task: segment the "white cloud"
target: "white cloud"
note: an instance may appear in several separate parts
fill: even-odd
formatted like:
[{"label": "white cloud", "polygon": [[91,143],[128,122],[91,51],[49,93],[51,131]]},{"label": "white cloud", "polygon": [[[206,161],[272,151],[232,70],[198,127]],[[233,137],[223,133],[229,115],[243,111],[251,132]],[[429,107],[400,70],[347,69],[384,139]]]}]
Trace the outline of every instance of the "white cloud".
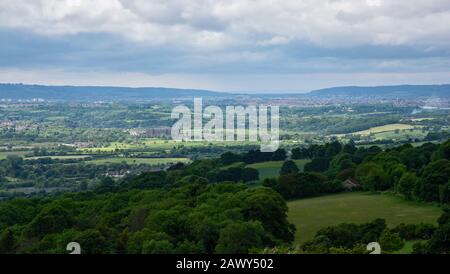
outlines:
[{"label": "white cloud", "polygon": [[362,45],[406,45],[450,47],[450,2],[446,0],[365,0],[271,0],[163,0],[159,1],[145,0],[2,0],[0,7],[0,25],[4,28],[21,28],[45,35],[106,32],[118,35],[135,42],[143,43],[153,46],[175,45],[181,49],[200,50],[222,50],[229,47],[278,45],[298,41],[310,43],[329,48],[344,47],[352,47]]}]

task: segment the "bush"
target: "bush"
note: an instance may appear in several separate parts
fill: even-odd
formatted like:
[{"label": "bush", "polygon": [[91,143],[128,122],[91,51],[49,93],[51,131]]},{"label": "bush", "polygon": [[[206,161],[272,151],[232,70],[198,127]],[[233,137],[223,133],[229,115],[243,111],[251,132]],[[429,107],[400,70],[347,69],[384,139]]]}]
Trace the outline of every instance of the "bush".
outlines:
[{"label": "bush", "polygon": [[404,246],[404,240],[400,237],[398,233],[391,232],[390,230],[385,230],[383,234],[381,236],[379,240],[381,247],[382,251],[389,252],[391,252],[399,250]]},{"label": "bush", "polygon": [[264,229],[260,222],[251,221],[253,222],[231,223],[221,230],[219,239],[218,243],[216,247],[216,253],[227,254],[243,254],[248,253],[250,249],[255,248],[262,248],[263,246]]}]

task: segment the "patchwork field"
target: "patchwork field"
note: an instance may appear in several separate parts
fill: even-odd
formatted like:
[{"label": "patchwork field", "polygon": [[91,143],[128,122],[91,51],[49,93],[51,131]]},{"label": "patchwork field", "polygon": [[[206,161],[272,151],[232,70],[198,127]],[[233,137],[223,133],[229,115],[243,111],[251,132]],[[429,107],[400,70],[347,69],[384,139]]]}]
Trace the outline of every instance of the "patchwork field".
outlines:
[{"label": "patchwork field", "polygon": [[[279,172],[283,164],[283,161],[269,161],[271,162],[266,162],[258,163],[247,165],[247,167],[253,168],[258,170],[260,178],[260,180],[265,180],[263,179],[277,177],[279,176]],[[302,171],[305,164],[309,162],[309,160],[306,160],[302,159],[300,160],[293,160],[296,164],[300,171]]]},{"label": "patchwork field", "polygon": [[33,160],[45,158],[49,158],[57,160],[62,160],[83,159],[91,157],[90,155],[65,155],[61,156],[44,156],[30,157],[24,158],[28,160]]},{"label": "patchwork field", "polygon": [[10,155],[16,155],[22,157],[32,152],[30,151],[7,151],[3,152],[0,152],[0,160],[5,159]]},{"label": "patchwork field", "polygon": [[289,211],[288,216],[289,221],[297,226],[295,243],[299,244],[312,239],[317,231],[322,228],[335,225],[346,222],[349,223],[363,223],[371,221],[377,218],[381,218],[385,219],[389,227],[393,227],[401,223],[435,223],[438,217],[442,214],[442,210],[438,206],[407,201],[397,197],[379,194],[357,193],[346,193],[292,201],[288,202]]},{"label": "patchwork field", "polygon": [[171,140],[153,139],[143,139],[138,143],[132,143],[112,142],[107,146],[95,148],[82,148],[78,150],[85,152],[91,153],[100,152],[112,152],[118,150],[148,149],[149,150],[165,150],[172,149],[175,147],[203,147],[211,145],[225,147],[229,146],[252,145],[260,145],[256,142],[245,141],[239,142],[225,142],[227,141],[213,142],[203,141],[183,142]]},{"label": "patchwork field", "polygon": [[108,158],[92,160],[93,161],[87,161],[87,163],[97,164],[114,163],[120,163],[125,162],[128,164],[138,164],[159,165],[174,164],[179,162],[186,163],[190,162],[190,159],[186,158],[129,158],[119,157],[115,157],[113,158]]},{"label": "patchwork field", "polygon": [[384,140],[389,139],[394,140],[405,137],[412,138],[417,138],[421,139],[425,138],[428,132],[427,131],[423,131],[420,129],[407,129],[409,130],[390,131],[375,133],[373,137],[376,140]]},{"label": "patchwork field", "polygon": [[420,126],[414,126],[406,124],[389,124],[387,125],[386,125],[375,127],[370,128],[366,130],[355,132],[351,133],[354,135],[368,135],[378,133],[393,131],[398,130],[408,130],[413,129]]}]

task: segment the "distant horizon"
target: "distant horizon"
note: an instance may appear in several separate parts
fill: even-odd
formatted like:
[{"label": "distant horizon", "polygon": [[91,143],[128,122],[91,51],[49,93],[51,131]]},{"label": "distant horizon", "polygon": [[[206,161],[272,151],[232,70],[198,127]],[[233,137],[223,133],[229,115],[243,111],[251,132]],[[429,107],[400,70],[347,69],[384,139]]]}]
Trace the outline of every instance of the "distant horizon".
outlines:
[{"label": "distant horizon", "polygon": [[182,88],[167,86],[134,86],[112,85],[100,85],[102,84],[94,85],[87,85],[65,84],[47,84],[35,83],[13,82],[0,82],[0,85],[25,85],[36,86],[59,87],[96,87],[129,88],[135,89],[154,88],[168,89],[187,90],[192,90],[214,92],[220,93],[241,94],[258,94],[262,95],[289,94],[307,94],[315,91],[322,90],[337,88],[354,88],[352,87],[361,88],[390,87],[401,86],[439,86],[450,85],[450,83],[422,84],[401,84],[379,85],[352,85],[336,86],[332,86],[304,91],[288,90],[279,90],[257,91],[244,91],[246,90],[238,91],[226,91],[210,89],[194,88],[188,87]]}]

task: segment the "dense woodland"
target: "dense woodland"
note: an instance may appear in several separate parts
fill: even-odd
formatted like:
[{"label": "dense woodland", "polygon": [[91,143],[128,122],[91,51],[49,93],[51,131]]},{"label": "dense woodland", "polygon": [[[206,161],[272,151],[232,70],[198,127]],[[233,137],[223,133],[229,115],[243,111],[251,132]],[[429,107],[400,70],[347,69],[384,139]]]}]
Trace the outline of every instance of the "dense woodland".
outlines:
[{"label": "dense woodland", "polygon": [[[103,179],[97,187],[91,190],[62,194],[52,197],[18,198],[0,202],[0,252],[5,253],[64,253],[67,242],[75,241],[80,243],[84,253],[224,253],[283,252],[289,250],[301,253],[367,253],[362,247],[369,241],[377,240],[386,245],[384,252],[391,252],[400,248],[405,239],[422,239],[427,241],[414,246],[415,253],[450,253],[450,243],[447,238],[450,229],[448,209],[439,220],[439,225],[403,225],[389,230],[382,219],[363,225],[344,224],[319,231],[313,240],[301,246],[293,247],[295,227],[287,221],[287,199],[308,197],[343,191],[342,181],[348,178],[359,180],[363,190],[376,192],[383,191],[409,199],[440,204],[444,209],[449,205],[450,173],[450,140],[441,144],[427,143],[418,147],[406,145],[384,150],[377,147],[357,148],[352,142],[344,145],[336,142],[296,149],[290,154],[281,149],[273,153],[264,153],[254,150],[243,154],[225,153],[220,158],[198,160],[188,165],[178,164],[165,171],[150,172],[117,181],[107,178]],[[269,179],[259,183],[257,171],[245,167],[245,163],[274,160],[286,160],[277,179]],[[312,161],[301,172],[289,158],[308,158]]]}]

